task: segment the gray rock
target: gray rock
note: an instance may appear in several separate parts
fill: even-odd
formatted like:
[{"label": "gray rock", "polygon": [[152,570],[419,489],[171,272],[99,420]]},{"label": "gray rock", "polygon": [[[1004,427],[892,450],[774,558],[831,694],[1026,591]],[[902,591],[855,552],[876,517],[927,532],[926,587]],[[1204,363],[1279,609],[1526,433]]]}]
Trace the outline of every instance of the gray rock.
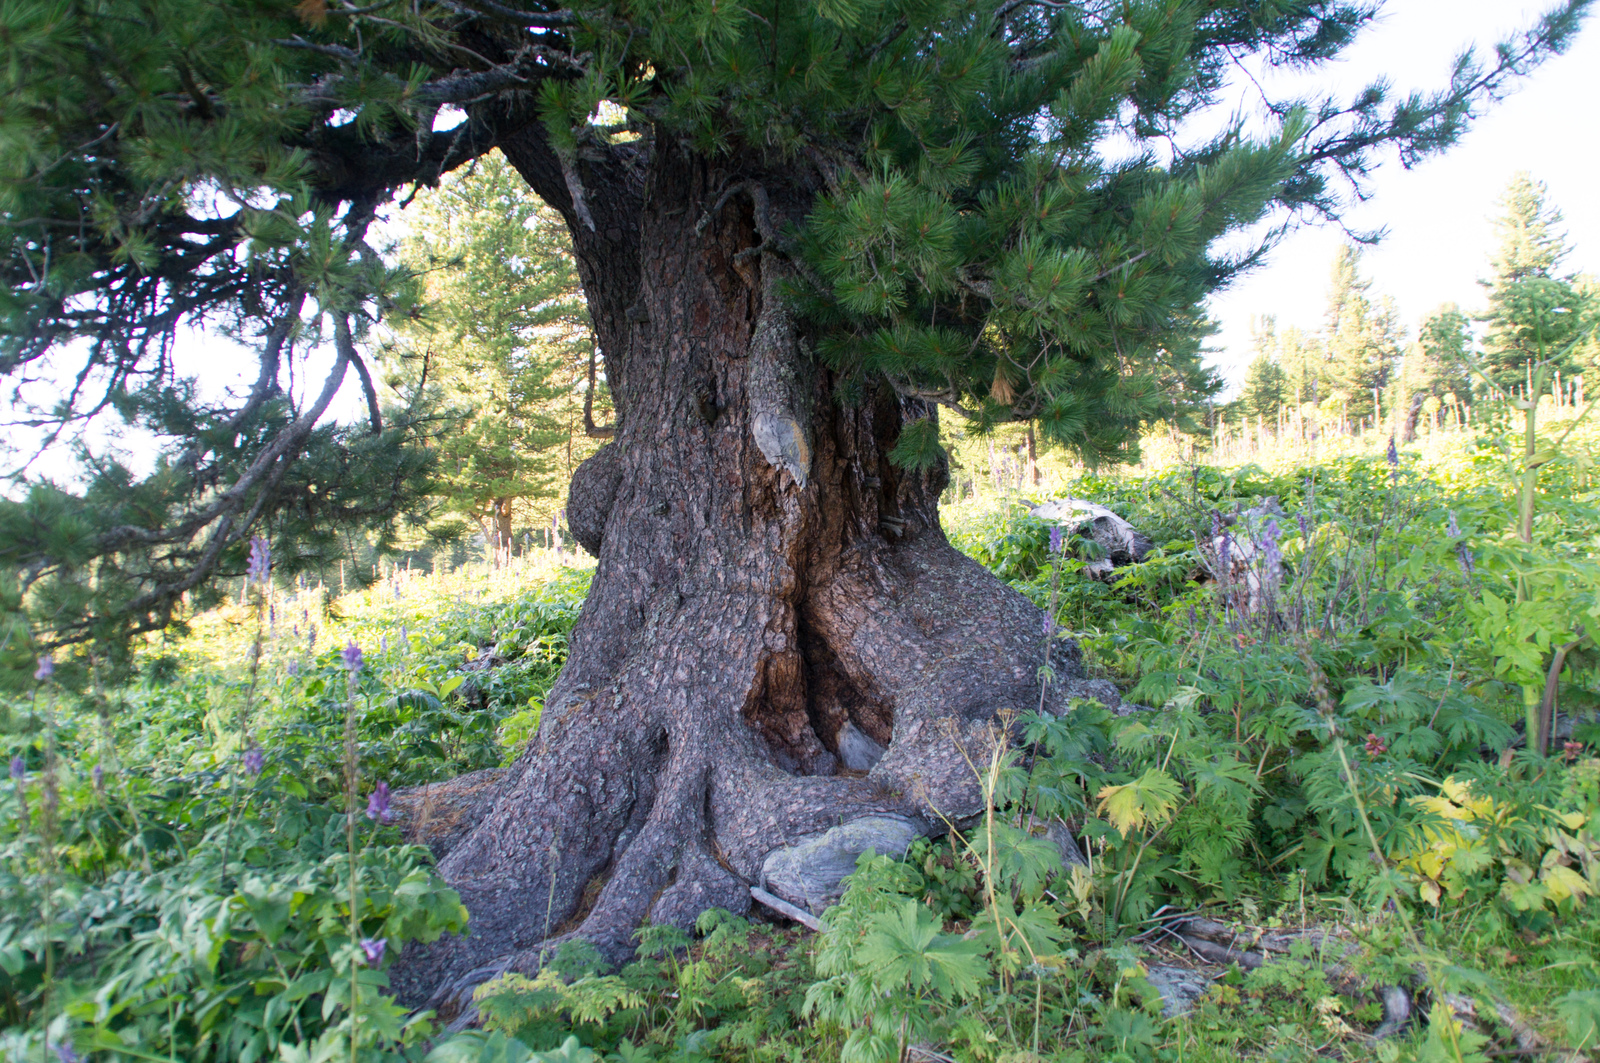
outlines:
[{"label": "gray rock", "polygon": [[1134,528],[1131,524],[1106,507],[1079,499],[1065,498],[1033,507],[1031,511],[1034,516],[1070,529],[1087,526],[1087,535],[1101,547],[1102,556],[1087,566],[1087,573],[1097,579],[1110,579],[1115,566],[1141,562],[1153,547],[1152,541]]},{"label": "gray rock", "polygon": [[854,725],[852,721],[846,720],[838,733],[837,741],[839,761],[845,769],[861,771],[870,771],[883,756],[886,751],[884,747],[879,744]]},{"label": "gray rock", "polygon": [[1170,1017],[1185,1014],[1191,1010],[1195,1002],[1209,989],[1212,980],[1201,972],[1172,966],[1157,965],[1148,967],[1146,978],[1161,994],[1163,1001],[1163,1016]]},{"label": "gray rock", "polygon": [[923,826],[906,817],[887,815],[872,815],[853,820],[766,854],[762,869],[762,883],[768,891],[817,915],[842,896],[844,879],[853,872],[860,855],[870,849],[880,854],[901,857],[915,838],[927,833]]},{"label": "gray rock", "polygon": [[1074,678],[1057,679],[1057,684],[1064,700],[1068,703],[1073,699],[1094,700],[1119,715],[1126,715],[1117,711],[1123,703],[1120,693],[1114,683],[1104,679]]},{"label": "gray rock", "polygon": [[1061,819],[1051,819],[1047,825],[1046,836],[1056,847],[1061,857],[1064,868],[1074,865],[1089,867],[1081,851],[1069,826]]}]

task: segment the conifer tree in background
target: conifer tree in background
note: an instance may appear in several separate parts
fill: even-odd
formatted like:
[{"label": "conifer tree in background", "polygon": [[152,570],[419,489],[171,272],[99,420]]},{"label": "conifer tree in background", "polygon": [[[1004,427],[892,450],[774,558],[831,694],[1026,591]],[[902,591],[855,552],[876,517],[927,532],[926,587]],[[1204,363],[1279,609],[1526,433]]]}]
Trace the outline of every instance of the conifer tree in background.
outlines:
[{"label": "conifer tree in background", "polygon": [[1524,172],[1514,176],[1500,202],[1502,212],[1493,223],[1500,242],[1491,260],[1492,277],[1483,282],[1488,294],[1488,310],[1481,316],[1487,327],[1483,342],[1485,373],[1500,391],[1511,395],[1531,388],[1543,362],[1545,382],[1552,383],[1556,372],[1568,377],[1583,370],[1583,338],[1593,331],[1594,308],[1590,296],[1573,275],[1561,273],[1559,266],[1568,253],[1562,215],[1547,199],[1547,187]]},{"label": "conifer tree in background", "polygon": [[437,486],[455,513],[475,520],[496,552],[514,547],[513,521],[520,506],[523,525],[548,523],[578,462],[593,452],[594,408],[583,401],[590,386],[600,392],[600,417],[609,415],[580,282],[565,225],[558,213],[537,199],[498,151],[482,157],[474,169],[445,176],[438,189],[422,193],[408,214],[410,234],[403,248],[403,262],[423,279],[427,313],[400,322],[397,339],[382,350],[388,385],[409,397],[421,388],[453,423],[435,442]]},{"label": "conifer tree in background", "polygon": [[1400,388],[1394,399],[1397,411],[1401,411],[1401,436],[1405,442],[1415,438],[1418,422],[1429,399],[1434,400],[1433,408],[1458,407],[1472,396],[1470,321],[1454,303],[1447,303],[1437,309],[1425,319],[1419,330],[1418,338],[1407,350],[1399,380]]},{"label": "conifer tree in background", "polygon": [[[574,5],[467,0],[420,6],[398,0],[86,0],[72,5],[10,4],[0,44],[0,210],[5,211],[0,372],[38,374],[52,350],[81,356],[87,387],[68,404],[181,402],[166,355],[175,330],[190,320],[226,325],[260,350],[258,383],[136,489],[145,503],[104,522],[80,497],[6,505],[0,559],[36,601],[48,586],[91,588],[53,638],[114,633],[163,622],[184,590],[244,563],[244,542],[264,521],[282,540],[291,506],[314,512],[325,489],[283,494],[346,374],[369,395],[370,432],[389,431],[359,343],[373,323],[404,309],[416,286],[367,244],[368,226],[387,205],[495,148],[567,224],[616,411],[616,437],[574,474],[568,525],[600,561],[535,741],[439,867],[471,911],[472,933],[405,956],[393,973],[402,998],[457,1009],[485,977],[540,966],[552,928],[568,928],[613,961],[631,953],[642,920],[685,927],[710,906],[745,910],[753,882],[805,902],[793,845],[827,831],[840,847],[911,835],[982,805],[961,749],[982,749],[997,711],[1065,710],[1072,695],[1116,696],[1086,680],[1072,644],[1041,645],[1039,609],[950,548],[935,507],[945,479],[937,406],[984,426],[1030,419],[1043,439],[1098,461],[1131,456],[1142,425],[1182,414],[1198,372],[1201,300],[1269,250],[1225,253],[1219,240],[1269,218],[1336,215],[1387,147],[1408,163],[1450,145],[1474,113],[1576,33],[1590,0],[1570,0],[1479,62],[1465,55],[1439,93],[1396,100],[1381,83],[1348,101],[1270,101],[1260,136],[1238,122],[1196,141],[1185,121],[1216,100],[1243,54],[1303,70],[1337,56],[1375,11],[1343,0],[1124,0],[1067,4],[1006,0],[672,0]],[[314,398],[290,401],[280,383],[286,357],[317,343],[332,348],[334,369]],[[863,734],[883,750],[868,774],[835,772],[841,734]]]},{"label": "conifer tree in background", "polygon": [[1279,338],[1274,317],[1268,314],[1252,325],[1255,354],[1247,369],[1245,380],[1238,403],[1240,411],[1244,416],[1275,422],[1281,411],[1294,398],[1289,375],[1280,362]]},{"label": "conifer tree in background", "polygon": [[1372,283],[1360,275],[1360,251],[1349,245],[1342,246],[1336,254],[1332,272],[1324,336],[1326,378],[1330,395],[1338,396],[1344,416],[1353,424],[1362,419],[1378,419],[1383,411],[1378,410],[1375,392],[1387,387],[1392,372],[1399,360],[1402,331],[1392,299],[1385,297],[1375,303],[1368,294]]}]

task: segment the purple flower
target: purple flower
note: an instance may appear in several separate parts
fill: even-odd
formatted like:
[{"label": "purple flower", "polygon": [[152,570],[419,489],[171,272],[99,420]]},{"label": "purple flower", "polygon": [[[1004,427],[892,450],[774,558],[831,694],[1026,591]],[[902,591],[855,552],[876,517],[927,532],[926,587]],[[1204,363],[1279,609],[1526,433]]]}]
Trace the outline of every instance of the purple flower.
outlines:
[{"label": "purple flower", "polygon": [[1262,530],[1263,551],[1270,566],[1281,563],[1281,554],[1279,550],[1279,544],[1281,536],[1281,530],[1275,519],[1269,519]]},{"label": "purple flower", "polygon": [[1043,634],[1047,639],[1052,638],[1055,632],[1055,625],[1054,620],[1047,611],[1043,615],[1042,626]]},{"label": "purple flower", "polygon": [[252,776],[258,776],[264,768],[264,752],[257,746],[253,746],[242,755],[243,767],[246,773]]},{"label": "purple flower", "polygon": [[269,582],[271,564],[271,552],[270,545],[264,537],[258,535],[252,538],[250,547],[248,581],[264,587]]},{"label": "purple flower", "polygon": [[22,756],[18,755],[13,757],[10,763],[9,770],[10,778],[18,783],[22,783],[26,777],[26,771],[25,762]]},{"label": "purple flower", "polygon": [[1063,536],[1061,527],[1058,525],[1053,525],[1050,531],[1050,553],[1059,555],[1062,551],[1063,547]]},{"label": "purple flower", "polygon": [[1220,511],[1213,510],[1211,522],[1211,534],[1214,539],[1222,534],[1223,523]]},{"label": "purple flower", "polygon": [[308,651],[313,654],[315,653],[315,648],[317,636],[317,628],[314,622],[309,626],[308,641]]},{"label": "purple flower", "polygon": [[51,1046],[58,1058],[59,1063],[82,1063],[82,1058],[68,1042],[60,1042]]},{"label": "purple flower", "polygon": [[1469,577],[1473,575],[1475,570],[1475,559],[1472,551],[1468,549],[1465,543],[1457,544],[1458,565],[1464,575]]},{"label": "purple flower", "polygon": [[42,681],[50,679],[53,675],[55,670],[53,659],[48,655],[43,655],[38,658],[38,665],[34,676],[35,680]]},{"label": "purple flower", "polygon": [[104,770],[102,766],[97,764],[92,770],[92,777],[94,785],[98,789],[103,788],[104,778]]},{"label": "purple flower", "polygon": [[364,954],[367,965],[375,967],[381,963],[386,950],[386,938],[369,939],[360,940],[359,945]]},{"label": "purple flower", "polygon": [[1263,576],[1269,588],[1275,589],[1281,576],[1282,558],[1279,543],[1281,532],[1275,519],[1269,519],[1261,532],[1263,563],[1264,561]]},{"label": "purple flower", "polygon": [[1399,457],[1396,444],[1394,437],[1390,437],[1386,454],[1386,459],[1388,463],[1395,472],[1391,475],[1397,475],[1399,461]]},{"label": "purple flower", "polygon": [[1220,565],[1224,579],[1228,578],[1231,568],[1232,541],[1231,536],[1224,534],[1221,539],[1219,551]]},{"label": "purple flower", "polygon": [[361,647],[352,639],[341,652],[341,659],[344,667],[352,673],[360,670],[363,664]]},{"label": "purple flower", "polygon": [[1447,534],[1450,538],[1459,538],[1461,535],[1461,530],[1457,521],[1456,515],[1453,510],[1448,512],[1447,526],[1446,530]]},{"label": "purple flower", "polygon": [[286,666],[287,674],[292,677],[296,677],[300,674],[301,668],[299,660],[295,659],[291,659]]},{"label": "purple flower", "polygon": [[366,814],[369,819],[386,825],[392,823],[395,817],[390,805],[390,792],[387,783],[380,780],[370,796]]},{"label": "purple flower", "polygon": [[1305,545],[1309,546],[1311,538],[1311,533],[1309,523],[1305,515],[1302,513],[1296,517],[1302,540]]},{"label": "purple flower", "polygon": [[380,636],[380,651],[387,654],[388,648],[388,643],[387,636],[385,635]]}]

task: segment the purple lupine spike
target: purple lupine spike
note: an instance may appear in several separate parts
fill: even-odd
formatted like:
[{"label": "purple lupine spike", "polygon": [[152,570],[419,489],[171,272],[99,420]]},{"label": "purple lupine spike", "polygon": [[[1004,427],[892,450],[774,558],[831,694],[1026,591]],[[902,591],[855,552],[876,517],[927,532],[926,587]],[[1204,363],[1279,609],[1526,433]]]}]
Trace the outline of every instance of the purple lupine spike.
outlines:
[{"label": "purple lupine spike", "polygon": [[1311,532],[1309,522],[1304,513],[1299,513],[1296,517],[1301,537],[1304,544],[1309,545],[1311,537]]},{"label": "purple lupine spike", "polygon": [[1471,577],[1475,571],[1475,559],[1472,551],[1468,549],[1464,542],[1457,545],[1458,564],[1464,576]]},{"label": "purple lupine spike", "polygon": [[1226,579],[1231,569],[1232,537],[1224,532],[1221,538],[1220,548],[1219,546],[1220,565],[1224,579]]},{"label": "purple lupine spike", "polygon": [[264,768],[264,753],[259,746],[253,746],[244,753],[242,760],[245,772],[251,776],[258,776]]},{"label": "purple lupine spike", "polygon": [[1061,554],[1063,547],[1063,533],[1060,525],[1054,525],[1051,527],[1049,540],[1051,553],[1057,555]]},{"label": "purple lupine spike", "polygon": [[362,939],[359,944],[368,966],[376,967],[381,963],[385,954],[387,942],[385,937],[375,939]]},{"label": "purple lupine spike", "polygon": [[1042,622],[1042,628],[1043,634],[1046,639],[1053,638],[1055,631],[1055,623],[1053,618],[1048,612],[1044,612]]},{"label": "purple lupine spike", "polygon": [[98,789],[103,788],[104,782],[104,768],[98,764],[93,767],[91,774],[94,786]]},{"label": "purple lupine spike", "polygon": [[301,666],[298,659],[291,659],[286,666],[287,674],[291,677],[299,677],[301,670]]},{"label": "purple lupine spike", "polygon": [[20,755],[16,755],[11,759],[9,767],[9,774],[11,779],[18,783],[24,782],[26,778],[26,768],[24,758]]},{"label": "purple lupine spike", "polygon": [[34,674],[34,679],[38,681],[44,681],[49,679],[54,675],[55,668],[53,660],[50,655],[41,655],[38,659],[38,663],[37,668]]},{"label": "purple lupine spike", "polygon": [[258,535],[252,538],[250,547],[248,581],[264,587],[269,582],[271,565],[271,548],[266,538]]},{"label": "purple lupine spike", "polygon": [[387,636],[382,634],[380,637],[380,652],[387,653],[389,648]]},{"label": "purple lupine spike", "polygon": [[1449,538],[1458,538],[1462,535],[1455,512],[1452,509],[1448,514],[1446,531]]},{"label": "purple lupine spike", "polygon": [[352,673],[359,671],[363,664],[362,651],[359,645],[352,638],[341,652],[340,656],[344,667]]},{"label": "purple lupine spike", "polygon": [[1222,534],[1223,523],[1220,511],[1214,509],[1211,518],[1211,534],[1214,539]]},{"label": "purple lupine spike", "polygon": [[1399,462],[1399,457],[1395,440],[1392,435],[1387,445],[1386,459],[1388,463],[1395,472],[1394,475],[1397,475]]},{"label": "purple lupine spike", "polygon": [[386,782],[379,781],[369,799],[366,815],[370,820],[387,825],[393,822],[395,817],[391,805],[390,791]]},{"label": "purple lupine spike", "polygon": [[1263,554],[1267,565],[1267,570],[1269,577],[1275,577],[1278,569],[1282,562],[1282,558],[1279,546],[1281,531],[1275,519],[1269,519],[1262,531]]}]

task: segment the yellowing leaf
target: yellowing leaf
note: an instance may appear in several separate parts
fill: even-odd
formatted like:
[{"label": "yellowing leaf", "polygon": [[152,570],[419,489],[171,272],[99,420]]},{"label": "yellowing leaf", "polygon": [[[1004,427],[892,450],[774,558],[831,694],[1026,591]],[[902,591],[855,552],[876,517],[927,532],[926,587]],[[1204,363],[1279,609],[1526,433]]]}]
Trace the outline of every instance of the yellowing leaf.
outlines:
[{"label": "yellowing leaf", "polygon": [[1137,779],[1127,784],[1103,787],[1097,796],[1099,810],[1119,832],[1125,835],[1146,825],[1161,826],[1168,821],[1181,795],[1180,787],[1172,777],[1160,769],[1151,768]]},{"label": "yellowing leaf", "polygon": [[1583,813],[1577,812],[1564,812],[1542,805],[1537,805],[1536,808],[1552,815],[1569,830],[1577,830],[1583,826],[1587,820]]},{"label": "yellowing leaf", "polygon": [[1581,898],[1593,894],[1593,889],[1587,881],[1571,868],[1561,865],[1554,865],[1544,869],[1540,878],[1548,890],[1551,901],[1559,902],[1570,896]]}]

